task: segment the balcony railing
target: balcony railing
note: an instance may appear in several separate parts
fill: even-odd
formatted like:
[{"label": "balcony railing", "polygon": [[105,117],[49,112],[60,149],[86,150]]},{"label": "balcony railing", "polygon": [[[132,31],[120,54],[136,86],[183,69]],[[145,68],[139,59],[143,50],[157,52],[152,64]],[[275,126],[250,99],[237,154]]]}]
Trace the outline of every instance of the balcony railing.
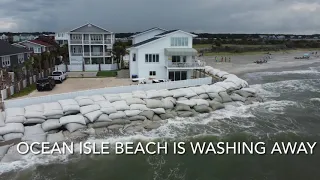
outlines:
[{"label": "balcony railing", "polygon": [[104,42],[106,44],[111,44],[111,39],[105,39]]},{"label": "balcony railing", "polygon": [[70,43],[73,44],[82,44],[82,40],[71,40]]},{"label": "balcony railing", "polygon": [[111,52],[105,52],[105,56],[111,56]]},{"label": "balcony railing", "polygon": [[103,56],[103,52],[91,52],[91,56]]},{"label": "balcony railing", "polygon": [[101,40],[91,40],[91,44],[103,44],[103,41]]},{"label": "balcony railing", "polygon": [[90,52],[84,52],[84,56],[90,56]]},{"label": "balcony railing", "polygon": [[90,41],[88,40],[84,40],[83,43],[86,44],[90,44]]},{"label": "balcony railing", "polygon": [[201,61],[197,62],[169,62],[167,63],[167,67],[185,68],[192,68],[203,67],[205,66],[205,62],[200,62]]},{"label": "balcony railing", "polygon": [[[106,53],[100,52],[91,52],[91,56],[111,56],[111,52],[104,52]],[[71,56],[90,56],[90,52],[85,52],[83,53],[71,53]]]},{"label": "balcony railing", "polygon": [[82,56],[84,54],[82,53],[71,53],[71,56]]}]

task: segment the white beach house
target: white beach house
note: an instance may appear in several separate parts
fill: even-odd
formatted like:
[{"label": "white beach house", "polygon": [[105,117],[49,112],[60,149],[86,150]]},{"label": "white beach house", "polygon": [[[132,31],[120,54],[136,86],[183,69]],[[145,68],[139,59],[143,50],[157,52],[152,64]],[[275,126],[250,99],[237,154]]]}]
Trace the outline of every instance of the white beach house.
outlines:
[{"label": "white beach house", "polygon": [[86,65],[96,65],[100,64],[105,65],[111,65],[109,66],[102,66],[102,70],[111,70],[118,66],[113,66],[114,63],[111,54],[114,42],[115,42],[115,34],[105,29],[89,23],[74,29],[68,32],[68,39],[69,55],[70,65],[82,65],[83,63]]},{"label": "white beach house", "polygon": [[55,32],[55,37],[54,37],[56,42],[61,46],[62,46],[66,44],[68,44],[69,36],[70,35],[66,32],[57,32],[56,34]]},{"label": "white beach house", "polygon": [[196,35],[180,30],[174,30],[166,31],[162,29],[151,29],[138,34],[133,37],[134,42],[131,48],[129,48],[130,52],[130,77],[133,78],[160,79],[170,79],[174,81],[189,79],[193,77],[194,70],[200,69],[204,69],[205,64],[197,60],[197,51],[193,47],[193,39]]}]

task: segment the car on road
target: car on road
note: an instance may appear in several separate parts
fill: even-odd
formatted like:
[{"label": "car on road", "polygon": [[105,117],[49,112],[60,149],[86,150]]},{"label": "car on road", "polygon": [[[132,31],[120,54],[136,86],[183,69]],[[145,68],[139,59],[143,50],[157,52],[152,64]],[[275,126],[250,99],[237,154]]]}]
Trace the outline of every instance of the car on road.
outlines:
[{"label": "car on road", "polygon": [[61,71],[54,71],[52,72],[50,77],[51,77],[56,81],[61,83],[67,78],[67,74],[65,72]]},{"label": "car on road", "polygon": [[36,83],[36,87],[38,91],[48,90],[52,90],[55,86],[56,85],[55,80],[51,77],[46,77],[38,79]]}]

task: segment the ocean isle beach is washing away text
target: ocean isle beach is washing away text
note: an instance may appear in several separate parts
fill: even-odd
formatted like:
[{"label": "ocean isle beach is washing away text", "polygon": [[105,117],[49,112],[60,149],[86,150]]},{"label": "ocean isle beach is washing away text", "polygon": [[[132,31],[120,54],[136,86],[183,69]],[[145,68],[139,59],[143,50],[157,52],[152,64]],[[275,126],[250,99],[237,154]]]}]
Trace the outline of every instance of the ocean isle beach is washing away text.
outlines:
[{"label": "ocean isle beach is washing away text", "polygon": [[245,155],[252,154],[263,155],[267,154],[274,155],[310,155],[314,154],[315,148],[318,142],[276,142],[271,145],[263,142],[214,142],[174,142],[170,144],[167,142],[150,142],[146,143],[136,142],[116,142],[111,144],[108,142],[81,142],[76,144],[72,143],[55,143],[51,144],[47,142],[39,143],[35,142],[31,144],[24,142],[18,143],[17,149],[20,154],[26,154],[30,153],[37,154],[72,154],[76,153],[89,155],[90,154],[102,155],[105,154],[128,155],[142,154],[153,155],[166,154],[170,153],[171,154],[182,155],[188,153],[203,155],[226,155],[230,154],[237,155]]}]

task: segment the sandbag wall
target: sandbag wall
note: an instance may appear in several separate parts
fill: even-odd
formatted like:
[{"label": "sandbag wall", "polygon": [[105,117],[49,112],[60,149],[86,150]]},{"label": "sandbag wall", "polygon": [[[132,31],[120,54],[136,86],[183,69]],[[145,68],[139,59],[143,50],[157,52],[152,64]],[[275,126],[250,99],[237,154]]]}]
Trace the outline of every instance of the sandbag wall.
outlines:
[{"label": "sandbag wall", "polygon": [[[82,96],[71,99],[60,100],[56,102],[31,105],[23,108],[9,108],[0,114],[0,140],[5,141],[16,139],[30,143],[35,142],[62,142],[69,138],[73,139],[71,135],[89,128],[97,129],[102,127],[106,131],[120,130],[126,132],[131,133],[158,128],[161,124],[166,122],[166,119],[177,117],[191,117],[201,113],[207,113],[219,109],[224,108],[224,103],[235,101],[240,101],[246,103],[250,103],[256,99],[256,93],[254,89],[248,88],[248,83],[234,75],[213,68],[209,66],[205,68],[206,73],[218,77],[222,80],[216,84],[169,90],[165,89],[161,90],[135,91],[131,93],[111,94],[107,94],[88,96]],[[5,150],[0,150],[0,159],[4,154]]]}]

